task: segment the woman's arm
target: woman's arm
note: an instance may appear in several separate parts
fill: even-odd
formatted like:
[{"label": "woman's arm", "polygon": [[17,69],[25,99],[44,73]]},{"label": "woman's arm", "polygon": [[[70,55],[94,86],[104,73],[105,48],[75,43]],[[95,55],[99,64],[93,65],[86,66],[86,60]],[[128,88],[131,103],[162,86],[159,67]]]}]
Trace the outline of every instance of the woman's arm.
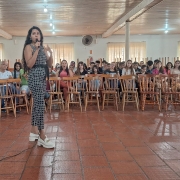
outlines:
[{"label": "woman's arm", "polygon": [[32,47],[31,49],[30,45],[28,45],[25,47],[24,54],[26,63],[29,68],[32,68],[34,65],[36,61],[38,55],[39,49],[38,47],[32,56]]},{"label": "woman's arm", "polygon": [[70,70],[69,71],[69,76],[72,77],[73,77],[74,73]]}]

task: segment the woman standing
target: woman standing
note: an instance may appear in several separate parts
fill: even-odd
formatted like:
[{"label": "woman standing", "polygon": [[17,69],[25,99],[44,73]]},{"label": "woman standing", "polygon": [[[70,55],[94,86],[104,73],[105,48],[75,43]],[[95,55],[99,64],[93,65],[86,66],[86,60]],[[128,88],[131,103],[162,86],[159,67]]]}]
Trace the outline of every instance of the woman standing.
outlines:
[{"label": "woman standing", "polygon": [[[38,138],[38,146],[42,146],[46,148],[54,148],[54,143],[53,143],[45,136],[44,127],[44,109],[45,111],[44,97],[46,90],[46,79],[49,75],[48,65],[50,67],[51,67],[53,62],[52,53],[52,52],[48,45],[46,49],[43,46],[43,36],[41,31],[38,27],[34,26],[28,31],[28,33],[24,46],[23,50],[23,54],[24,72],[28,71],[28,85],[31,91],[33,99],[32,119],[31,126],[32,124],[31,132],[29,137],[29,141],[34,141]],[[49,57],[47,52],[51,53]]]},{"label": "woman standing", "polygon": [[171,74],[176,74],[180,75],[180,61],[178,59],[176,62],[175,60],[174,68],[171,69]]}]

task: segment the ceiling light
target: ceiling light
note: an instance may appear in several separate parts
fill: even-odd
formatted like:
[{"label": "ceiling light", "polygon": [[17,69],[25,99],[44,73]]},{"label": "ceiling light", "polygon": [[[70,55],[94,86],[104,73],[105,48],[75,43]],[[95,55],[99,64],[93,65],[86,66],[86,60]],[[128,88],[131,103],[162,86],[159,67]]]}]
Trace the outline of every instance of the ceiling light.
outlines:
[{"label": "ceiling light", "polygon": [[51,32],[54,34],[55,34],[55,31]]},{"label": "ceiling light", "polygon": [[168,30],[165,30],[166,35],[168,32]]},{"label": "ceiling light", "polygon": [[44,7],[44,12],[47,12],[48,10],[45,5]]},{"label": "ceiling light", "polygon": [[50,18],[52,21],[52,15],[50,13]]},{"label": "ceiling light", "polygon": [[53,29],[55,29],[54,25],[53,24]]},{"label": "ceiling light", "polygon": [[54,24],[50,23],[50,27],[51,26]]}]

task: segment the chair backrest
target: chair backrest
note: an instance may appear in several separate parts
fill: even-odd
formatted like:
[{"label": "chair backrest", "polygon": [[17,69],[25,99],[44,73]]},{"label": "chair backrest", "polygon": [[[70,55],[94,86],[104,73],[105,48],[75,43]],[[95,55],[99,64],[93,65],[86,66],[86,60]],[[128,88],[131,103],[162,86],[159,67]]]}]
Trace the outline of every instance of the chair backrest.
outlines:
[{"label": "chair backrest", "polygon": [[12,95],[21,94],[21,87],[20,89],[21,83],[21,79],[17,78],[18,79],[7,79],[8,87],[9,94]]},{"label": "chair backrest", "polygon": [[72,92],[71,93],[79,91],[78,90],[78,81],[79,77],[77,76],[73,77],[65,77],[61,78],[64,80],[62,81],[66,81],[68,89],[68,92]]},{"label": "chair backrest", "polygon": [[161,76],[160,74],[161,86],[162,93],[167,92],[180,92],[180,79],[178,75],[179,74],[174,74],[168,75],[162,74]]},{"label": "chair backrest", "polygon": [[119,78],[112,77],[108,77],[104,79],[106,80],[103,82],[103,88],[104,90],[115,91],[119,88],[118,87]]},{"label": "chair backrest", "polygon": [[99,90],[102,86],[102,78],[100,76],[96,76],[94,77],[87,77],[83,78],[86,80],[86,91],[91,91],[98,92]]},{"label": "chair backrest", "polygon": [[156,88],[160,87],[159,76],[154,75],[150,74],[144,75],[140,74],[138,75],[138,79],[140,90],[140,92],[155,92],[155,88]]},{"label": "chair backrest", "polygon": [[8,85],[7,80],[1,79],[0,80],[0,95],[1,97],[5,95],[8,95],[8,87],[7,89]]},{"label": "chair backrest", "polygon": [[47,80],[49,84],[50,89],[48,90],[51,92],[60,92],[60,82],[61,78],[59,77],[50,77],[49,80]]},{"label": "chair backrest", "polygon": [[136,86],[135,82],[136,76],[134,75],[123,75],[125,76],[121,76],[119,77],[121,84],[122,91],[127,91],[125,92],[130,91],[128,92],[136,91]]}]

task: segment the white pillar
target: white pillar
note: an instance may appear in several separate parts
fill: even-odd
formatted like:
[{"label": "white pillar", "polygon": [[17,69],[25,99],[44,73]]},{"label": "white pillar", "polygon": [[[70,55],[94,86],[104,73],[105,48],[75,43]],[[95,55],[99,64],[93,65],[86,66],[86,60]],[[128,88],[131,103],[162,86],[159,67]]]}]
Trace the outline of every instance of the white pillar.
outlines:
[{"label": "white pillar", "polygon": [[130,46],[129,39],[130,41],[130,32],[129,23],[131,22],[127,21],[126,22],[126,28],[125,41],[125,61],[129,60],[129,56]]}]

